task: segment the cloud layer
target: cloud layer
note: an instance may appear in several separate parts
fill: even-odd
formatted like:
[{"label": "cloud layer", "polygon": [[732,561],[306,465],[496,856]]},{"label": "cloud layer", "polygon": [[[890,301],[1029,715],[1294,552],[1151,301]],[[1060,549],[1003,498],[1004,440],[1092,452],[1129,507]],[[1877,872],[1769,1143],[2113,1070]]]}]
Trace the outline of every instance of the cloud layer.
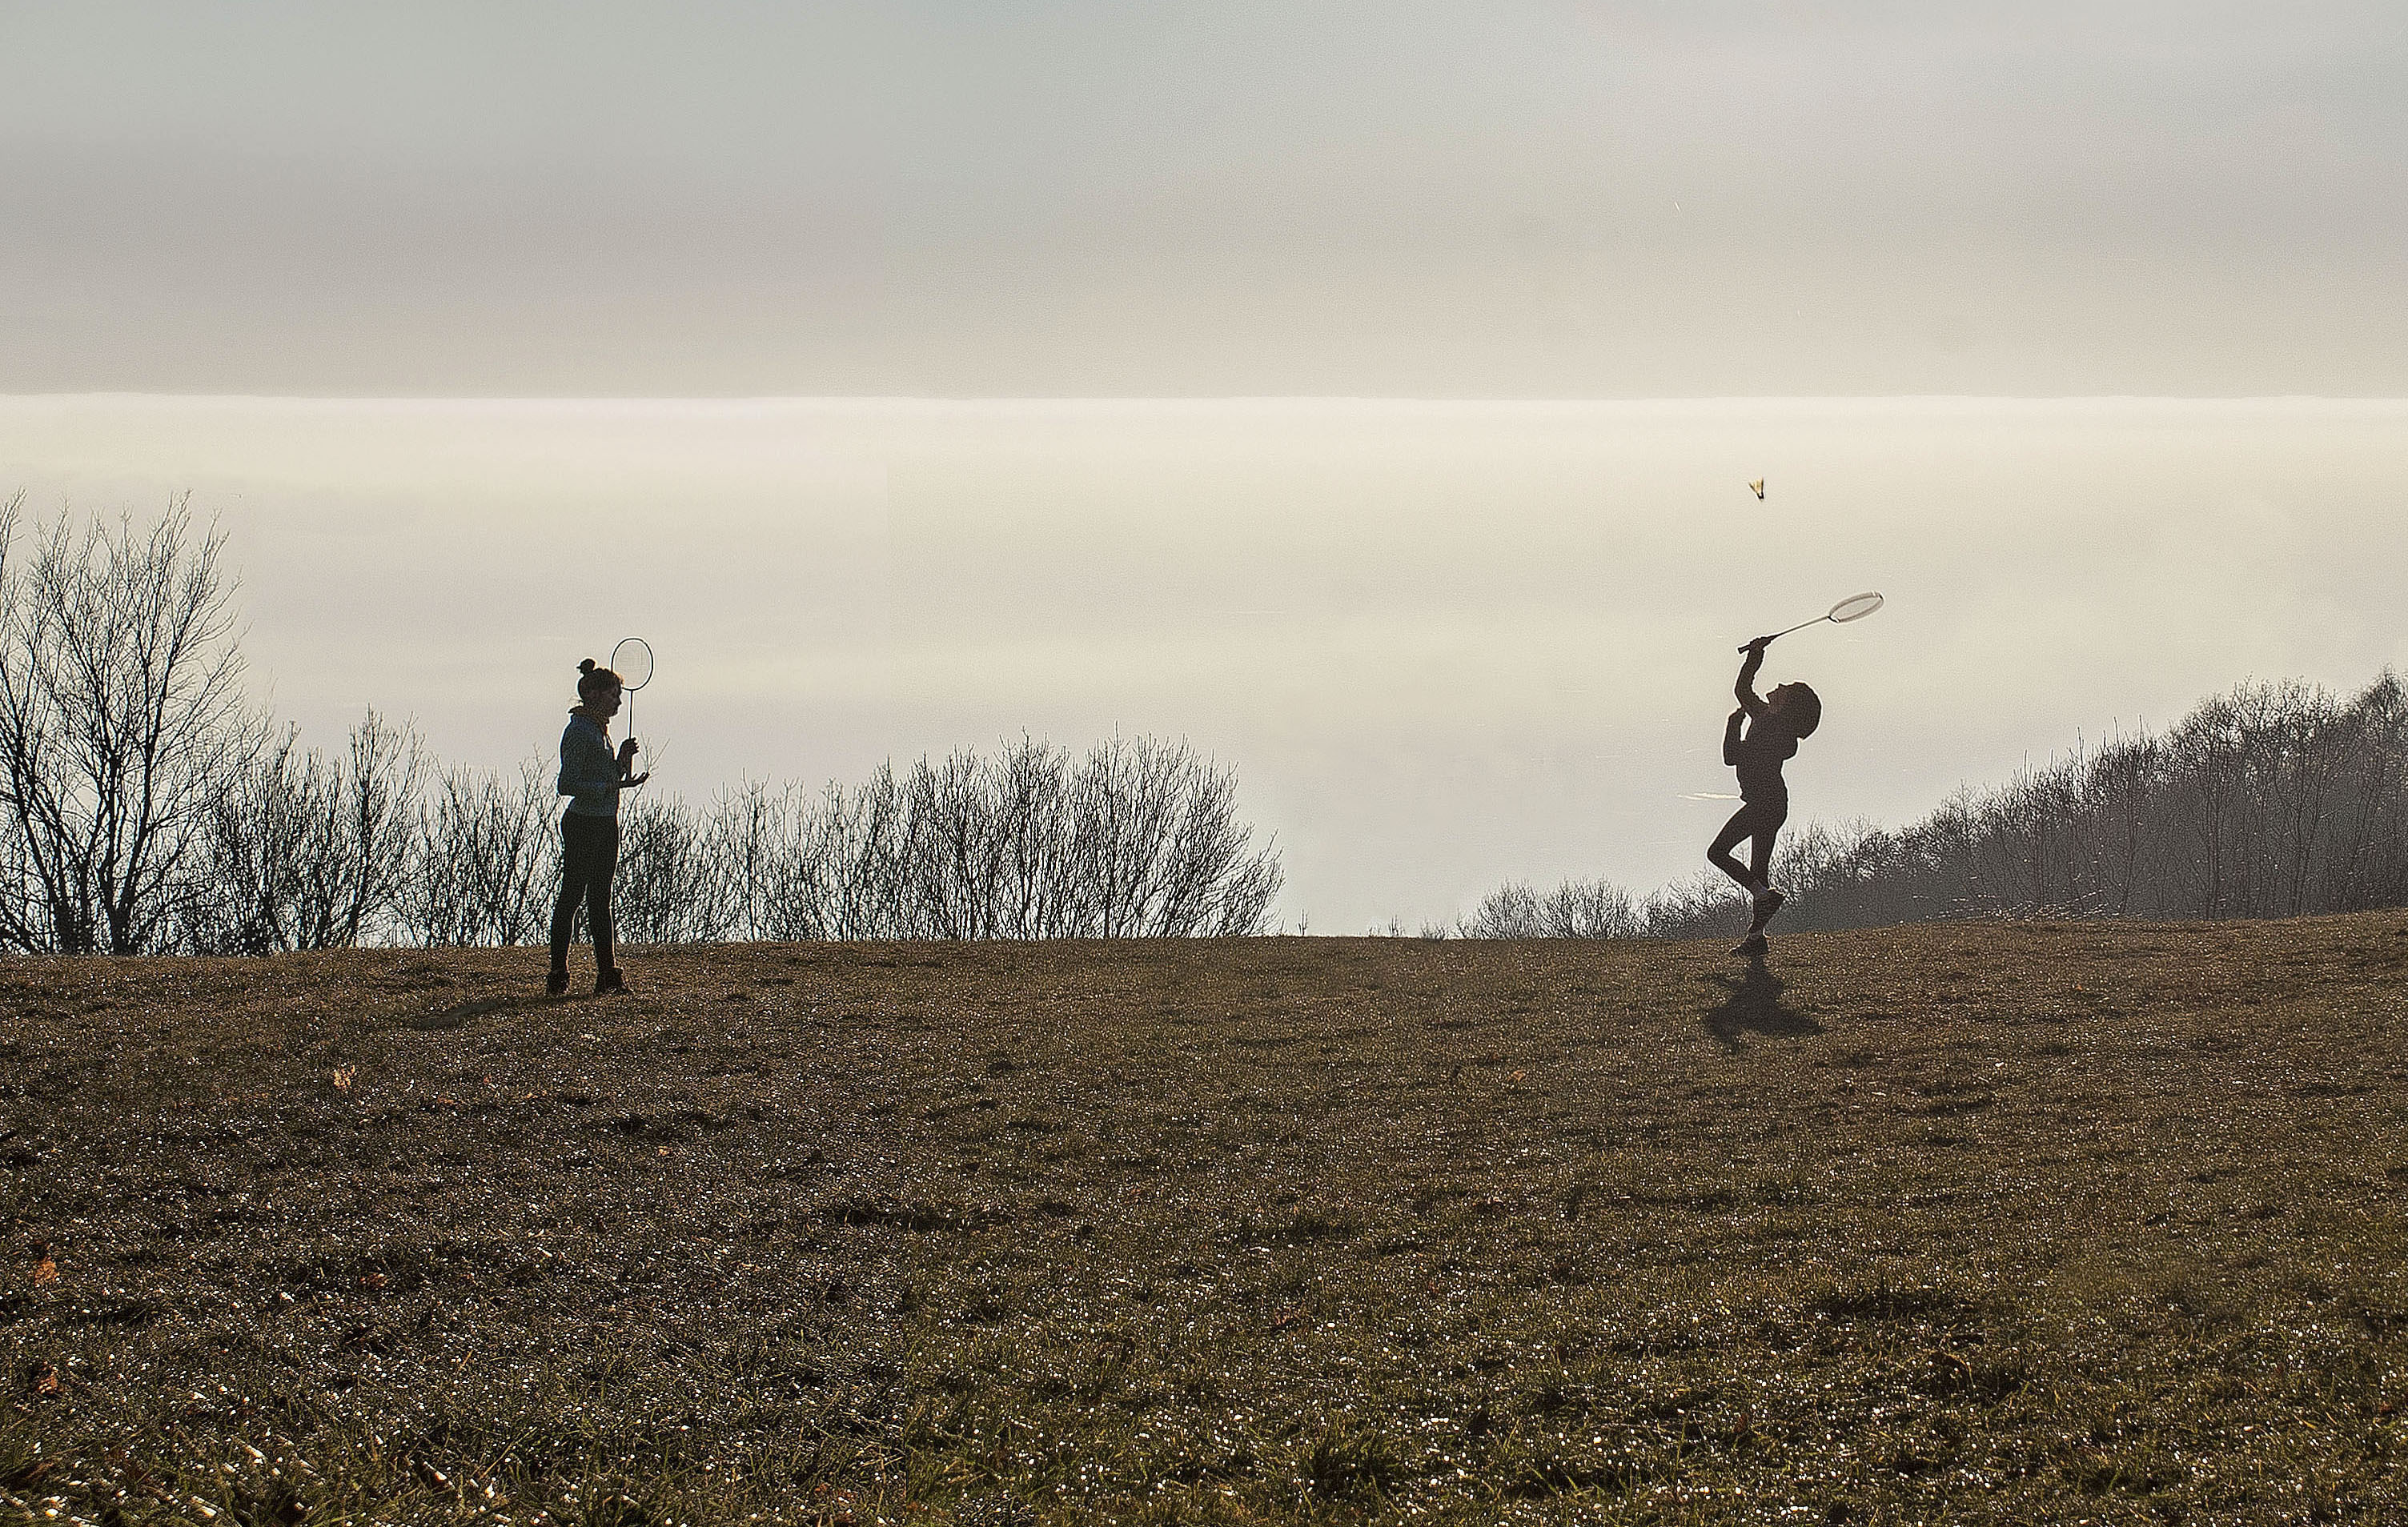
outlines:
[{"label": "cloud layer", "polygon": [[1665,396],[1875,393],[2408,393],[2407,268],[2408,28],[2390,6],[787,6],[7,7],[14,75],[0,94],[0,282],[9,291],[0,390],[528,394]]}]

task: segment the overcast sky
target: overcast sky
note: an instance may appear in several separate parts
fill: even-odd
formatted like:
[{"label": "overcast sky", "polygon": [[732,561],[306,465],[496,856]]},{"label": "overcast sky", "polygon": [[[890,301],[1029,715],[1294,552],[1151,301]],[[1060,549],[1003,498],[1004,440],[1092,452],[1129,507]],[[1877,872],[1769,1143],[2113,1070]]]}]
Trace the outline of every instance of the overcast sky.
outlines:
[{"label": "overcast sky", "polygon": [[2408,394],[2408,13],[2389,3],[1379,5],[0,5],[0,390],[366,394],[669,394],[1649,396],[1860,393]]},{"label": "overcast sky", "polygon": [[[182,491],[235,537],[261,693],[329,746],[366,703],[415,719],[445,758],[501,766],[549,746],[574,660],[640,626],[666,657],[648,711],[667,772],[695,799],[745,775],[818,780],[1031,732],[1074,749],[1115,732],[1184,735],[1241,772],[1250,811],[1291,850],[1287,911],[1340,928],[1450,915],[1502,878],[1605,874],[1641,887],[1693,869],[1728,786],[1714,756],[1734,642],[1868,587],[1892,595],[1880,623],[1782,648],[1828,690],[1833,718],[1797,776],[1804,816],[1909,821],[1954,790],[2255,677],[2354,685],[2396,663],[2408,320],[2408,10],[2387,4],[0,4],[0,483],[42,509],[150,509]],[[2381,403],[1518,403],[1459,400],[1824,398],[2373,397]],[[618,402],[756,398],[1405,398],[1453,404]]]}]

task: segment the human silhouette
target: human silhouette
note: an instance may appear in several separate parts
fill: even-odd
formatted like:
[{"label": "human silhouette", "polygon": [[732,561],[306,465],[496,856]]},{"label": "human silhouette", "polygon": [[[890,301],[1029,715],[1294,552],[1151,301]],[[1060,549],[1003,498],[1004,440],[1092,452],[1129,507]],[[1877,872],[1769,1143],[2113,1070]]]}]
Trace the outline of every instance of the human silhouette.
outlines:
[{"label": "human silhouette", "polygon": [[[1785,899],[1768,880],[1775,838],[1788,813],[1788,792],[1782,771],[1784,762],[1797,753],[1799,742],[1818,728],[1822,706],[1816,692],[1801,681],[1779,685],[1767,696],[1757,696],[1752,685],[1773,636],[1762,636],[1749,643],[1733,690],[1740,706],[1727,719],[1723,749],[1724,761],[1737,771],[1742,803],[1706,851],[1708,862],[1736,881],[1750,895],[1753,916],[1746,940],[1739,947],[1741,952],[1761,952],[1766,926]],[[1751,843],[1749,863],[1743,867],[1730,852],[1743,838]]]},{"label": "human silhouette", "polygon": [[583,902],[596,959],[596,996],[627,991],[624,977],[614,963],[609,892],[619,844],[618,803],[621,791],[642,785],[649,777],[631,772],[639,745],[629,737],[613,751],[607,728],[624,702],[621,676],[588,658],[580,664],[579,699],[562,737],[558,793],[571,798],[562,819],[563,856],[562,883],[552,923],[550,969],[546,988],[548,995],[565,995],[568,986],[567,950],[578,906]]}]

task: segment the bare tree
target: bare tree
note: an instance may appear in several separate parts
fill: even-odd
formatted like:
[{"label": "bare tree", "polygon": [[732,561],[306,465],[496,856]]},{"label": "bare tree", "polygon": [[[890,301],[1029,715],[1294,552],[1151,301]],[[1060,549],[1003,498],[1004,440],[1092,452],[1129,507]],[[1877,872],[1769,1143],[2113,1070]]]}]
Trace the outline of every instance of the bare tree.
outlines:
[{"label": "bare tree", "polygon": [[1070,936],[1192,936],[1258,933],[1282,878],[1275,847],[1254,848],[1235,809],[1235,778],[1178,744],[1111,741],[1081,760],[1026,738],[990,760],[965,751],[938,762],[924,757],[904,772],[885,764],[859,787],[830,786],[816,795],[749,785],[720,795],[699,818],[668,802],[633,807],[623,842],[624,921],[631,938],[1035,938]]},{"label": "bare tree", "polygon": [[[2408,905],[2408,691],[2388,672],[2351,700],[2305,684],[2246,685],[2203,703],[2164,735],[2120,737],[2073,752],[1988,791],[1962,791],[1923,820],[1899,829],[1804,823],[1785,834],[1771,874],[1789,894],[1783,924],[1793,929],[1838,928],[1965,916],[2196,918],[2286,916]],[[1743,909],[1726,885],[1707,876],[1663,889],[1636,905],[1637,928],[1645,935],[1688,937],[1733,932]],[[1461,927],[1474,936],[1537,936],[1581,924],[1571,910],[1597,889],[1572,881],[1547,897],[1516,884],[1496,891]]]},{"label": "bare tree", "polygon": [[553,822],[554,772],[539,760],[529,760],[515,774],[462,767],[446,768],[433,782],[430,798],[420,805],[413,826],[409,878],[397,898],[401,930],[411,942],[431,946],[523,945],[548,939],[551,907],[559,879],[560,843]]},{"label": "bare tree", "polygon": [[1570,880],[1543,897],[1526,883],[1510,883],[1486,897],[1472,916],[1458,924],[1463,936],[1478,938],[1624,938],[1642,936],[1649,931],[1643,912],[1627,890],[1603,880]]},{"label": "bare tree", "polygon": [[634,945],[717,940],[727,936],[732,920],[715,893],[726,877],[715,873],[709,857],[710,835],[692,809],[674,796],[639,796],[623,805],[618,865],[610,892],[613,920],[620,943]]},{"label": "bare tree", "polygon": [[2354,701],[2341,717],[2334,749],[2344,756],[2334,811],[2334,851],[2328,861],[2329,896],[2337,911],[2397,904],[2408,894],[2408,834],[2402,831],[2403,818],[2408,816],[2408,770],[2386,764],[2408,756],[2408,692],[2387,673]]},{"label": "bare tree", "polygon": [[[544,936],[560,860],[552,770],[540,759],[511,772],[433,767],[413,733],[368,713],[343,757],[321,755],[289,728],[277,736],[245,703],[222,535],[194,531],[183,498],[145,530],[126,519],[75,527],[64,512],[21,547],[22,495],[0,506],[0,949],[127,953],[165,949],[260,954],[390,939],[441,946],[530,943]],[[616,902],[628,942],[780,938],[994,938],[1201,936],[1259,933],[1283,879],[1279,855],[1238,819],[1235,777],[1180,743],[1113,738],[1079,758],[1025,737],[990,760],[967,751],[814,793],[747,784],[698,810],[671,796],[632,799],[624,815]]]},{"label": "bare tree", "polygon": [[94,520],[78,533],[64,510],[20,549],[21,494],[0,508],[0,945],[24,949],[128,954],[162,948],[171,935],[174,889],[204,831],[211,803],[257,750],[263,732],[242,699],[240,661],[221,532],[195,530],[182,497],[148,527]]},{"label": "bare tree", "polygon": [[734,789],[721,791],[705,813],[698,856],[705,878],[698,892],[697,937],[711,941],[747,941],[795,935],[769,931],[780,923],[771,912],[781,888],[781,868],[792,854],[787,825],[791,813],[786,794],[774,794],[760,781],[747,780]]},{"label": "bare tree", "polygon": [[298,946],[304,859],[319,849],[312,828],[334,811],[335,783],[320,758],[298,750],[298,732],[289,729],[220,791],[209,805],[208,830],[178,897],[181,933],[176,942],[194,952],[208,954],[264,954]]},{"label": "bare tree", "polygon": [[371,710],[351,734],[347,757],[330,760],[299,749],[297,733],[291,730],[257,754],[211,801],[204,841],[178,900],[181,946],[201,952],[261,954],[296,949],[352,947],[385,932],[408,872],[422,768],[415,731],[392,726]]}]

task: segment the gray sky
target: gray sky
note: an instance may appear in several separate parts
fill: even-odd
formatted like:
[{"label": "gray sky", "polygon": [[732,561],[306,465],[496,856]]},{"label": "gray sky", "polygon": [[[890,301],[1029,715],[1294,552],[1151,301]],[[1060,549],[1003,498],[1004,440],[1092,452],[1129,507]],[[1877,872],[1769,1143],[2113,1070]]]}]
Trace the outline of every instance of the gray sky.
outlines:
[{"label": "gray sky", "polygon": [[1593,5],[0,5],[0,390],[454,395],[682,394],[1648,396],[1858,393],[2408,394],[2408,18],[2396,4]]}]

